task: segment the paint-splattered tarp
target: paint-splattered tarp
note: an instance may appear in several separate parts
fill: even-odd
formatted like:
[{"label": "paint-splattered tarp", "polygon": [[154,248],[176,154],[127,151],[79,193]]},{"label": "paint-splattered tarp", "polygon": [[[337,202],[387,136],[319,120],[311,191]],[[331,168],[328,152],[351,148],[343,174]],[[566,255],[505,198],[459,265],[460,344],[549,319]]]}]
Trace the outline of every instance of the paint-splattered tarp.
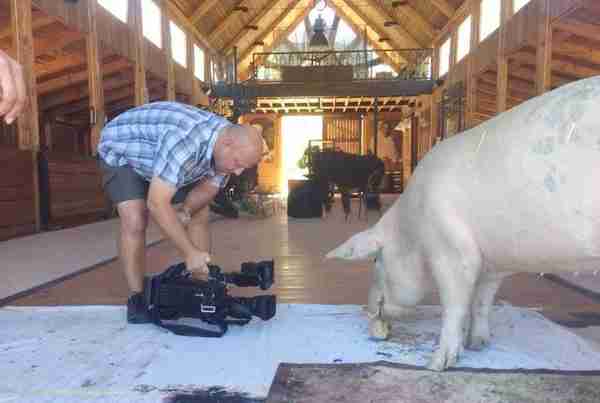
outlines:
[{"label": "paint-splattered tarp", "polygon": [[[418,309],[415,319],[394,323],[391,340],[378,343],[368,338],[368,322],[360,305],[299,305],[279,304],[276,317],[266,322],[255,320],[243,327],[234,327],[221,339],[211,339],[176,336],[152,325],[125,325],[125,307],[117,306],[31,307],[7,307],[0,310],[0,402],[161,402],[178,391],[215,387],[257,398],[266,397],[279,363],[352,363],[384,361],[422,366],[426,364],[436,344],[440,326],[439,307],[423,307]],[[491,346],[480,352],[466,351],[458,365],[475,368],[540,368],[570,370],[600,370],[600,352],[585,340],[548,320],[536,312],[507,306],[496,306],[491,315],[493,338]]]}]

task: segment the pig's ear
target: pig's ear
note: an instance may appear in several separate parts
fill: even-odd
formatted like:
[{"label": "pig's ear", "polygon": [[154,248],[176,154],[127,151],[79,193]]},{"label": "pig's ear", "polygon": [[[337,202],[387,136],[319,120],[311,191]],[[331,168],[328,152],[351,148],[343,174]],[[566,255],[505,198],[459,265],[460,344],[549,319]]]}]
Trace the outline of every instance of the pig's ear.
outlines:
[{"label": "pig's ear", "polygon": [[326,256],[326,258],[338,258],[350,260],[359,259],[365,259],[374,256],[381,248],[381,244],[378,233],[373,229],[369,229],[353,236],[343,244],[331,251]]}]

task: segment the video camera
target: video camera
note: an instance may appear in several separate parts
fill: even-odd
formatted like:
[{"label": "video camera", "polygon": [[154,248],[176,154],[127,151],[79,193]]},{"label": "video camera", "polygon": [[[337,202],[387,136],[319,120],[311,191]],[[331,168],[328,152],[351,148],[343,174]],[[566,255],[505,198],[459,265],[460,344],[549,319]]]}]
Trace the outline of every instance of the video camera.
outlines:
[{"label": "video camera", "polygon": [[[228,295],[228,285],[235,285],[241,287],[259,287],[263,290],[269,289],[274,281],[274,260],[242,263],[240,273],[223,273],[218,266],[208,264],[209,272],[207,281],[192,278],[184,263],[172,265],[165,272],[145,278],[144,295],[149,312],[154,323],[179,335],[209,337],[222,337],[226,332],[230,324],[245,325],[255,316],[267,321],[275,315],[277,298],[273,295],[261,295],[253,297],[233,297]],[[207,324],[216,326],[220,330],[211,330],[185,324],[187,318],[198,319]],[[184,323],[177,322],[183,318]]]}]

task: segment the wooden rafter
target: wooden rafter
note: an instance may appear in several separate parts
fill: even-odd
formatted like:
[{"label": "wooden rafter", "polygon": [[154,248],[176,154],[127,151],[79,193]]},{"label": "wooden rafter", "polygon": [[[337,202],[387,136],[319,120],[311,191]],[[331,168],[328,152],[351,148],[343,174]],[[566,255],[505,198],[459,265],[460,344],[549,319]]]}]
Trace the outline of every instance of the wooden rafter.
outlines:
[{"label": "wooden rafter", "polygon": [[388,10],[382,7],[379,7],[381,13],[388,16],[387,17],[397,21],[397,20],[393,14],[402,16],[405,20],[410,21],[411,27],[414,27],[415,30],[422,32],[426,34],[430,40],[436,35],[436,31],[430,22],[423,18],[420,13],[415,10],[410,4],[406,4],[408,5],[395,8],[393,13],[389,13]]},{"label": "wooden rafter", "polygon": [[[189,18],[182,14],[178,7],[170,1],[166,0],[160,0],[166,3],[165,7],[162,8],[164,14],[165,10],[185,28],[192,33],[195,38],[196,42],[200,44],[204,47],[211,52],[215,53],[216,51],[213,45],[206,39],[204,34],[200,33],[194,24],[190,22]],[[212,0],[205,0],[210,1]]]},{"label": "wooden rafter", "polygon": [[[393,41],[398,48],[419,48],[423,47],[421,43],[412,37],[412,35],[401,26],[396,25],[390,29],[398,34],[392,36]],[[382,28],[382,24],[378,24],[370,18],[362,11],[360,7],[357,7],[353,0],[339,0],[343,4],[350,8],[354,14],[355,14],[369,27],[373,30],[378,33],[379,36],[389,36],[383,34],[386,28]],[[377,11],[381,11],[381,6],[373,6]],[[335,0],[330,3],[338,3]]]},{"label": "wooden rafter", "polygon": [[333,20],[331,28],[329,31],[327,39],[330,44],[334,45],[335,43],[336,38],[339,26],[340,18],[337,14]]},{"label": "wooden rafter", "polygon": [[[248,25],[254,25],[260,28],[262,22],[279,0],[272,0],[266,3],[266,4],[260,11],[251,21]],[[226,45],[221,48],[221,52],[225,53],[226,52],[231,49],[238,44],[251,31],[243,27],[234,37],[233,39],[229,41]]]},{"label": "wooden rafter", "polygon": [[[210,43],[214,43],[215,41],[231,23],[233,21],[240,18],[240,13],[230,10],[223,19],[216,23],[210,34],[208,39]],[[238,0],[234,5],[234,7],[241,5],[245,0]]]},{"label": "wooden rafter", "polygon": [[[293,0],[267,28],[261,31],[261,35],[255,40],[262,41],[266,40],[267,36],[273,32],[296,6],[300,4],[301,0]],[[241,71],[246,71],[250,62],[250,57],[254,47],[251,43],[241,54],[240,61]],[[298,15],[303,18],[297,18],[288,28],[290,33],[311,9],[307,7],[308,8]],[[269,52],[272,48],[273,42],[263,48],[265,52]],[[294,28],[289,29],[292,25]],[[285,37],[288,35],[282,35]]]},{"label": "wooden rafter", "polygon": [[220,0],[204,0],[196,9],[189,18],[190,22],[194,25],[217,4]]},{"label": "wooden rafter", "polygon": [[450,19],[453,17],[456,11],[450,4],[447,0],[430,0],[431,3],[444,14]]},{"label": "wooden rafter", "polygon": [[[352,7],[344,0],[334,0],[329,3],[330,5],[335,11],[354,31],[360,37],[360,28],[354,21],[351,17],[345,10],[344,5],[347,7]],[[385,52],[377,52],[380,57],[397,71],[401,70],[400,69],[400,65],[386,54]],[[381,49],[381,45],[379,42],[371,40],[367,35],[366,39],[371,45],[375,50]],[[371,29],[379,36],[385,36],[382,32],[375,28]],[[369,25],[369,21],[362,20],[368,25]],[[395,45],[400,48],[403,46]]]}]

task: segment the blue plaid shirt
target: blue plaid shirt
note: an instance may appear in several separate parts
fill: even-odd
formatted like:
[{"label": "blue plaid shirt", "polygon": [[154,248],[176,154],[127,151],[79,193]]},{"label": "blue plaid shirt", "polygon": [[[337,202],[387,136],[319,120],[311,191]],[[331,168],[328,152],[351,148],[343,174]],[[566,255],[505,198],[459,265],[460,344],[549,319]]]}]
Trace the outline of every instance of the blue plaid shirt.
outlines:
[{"label": "blue plaid shirt", "polygon": [[222,117],[189,105],[173,102],[155,102],[131,109],[121,114],[112,120],[103,128],[98,148],[98,153],[105,163],[112,166],[128,165],[149,182],[155,175],[178,188],[205,178],[209,180],[218,187],[224,187],[230,176],[217,174],[212,161],[212,156],[218,133],[232,123]]}]

